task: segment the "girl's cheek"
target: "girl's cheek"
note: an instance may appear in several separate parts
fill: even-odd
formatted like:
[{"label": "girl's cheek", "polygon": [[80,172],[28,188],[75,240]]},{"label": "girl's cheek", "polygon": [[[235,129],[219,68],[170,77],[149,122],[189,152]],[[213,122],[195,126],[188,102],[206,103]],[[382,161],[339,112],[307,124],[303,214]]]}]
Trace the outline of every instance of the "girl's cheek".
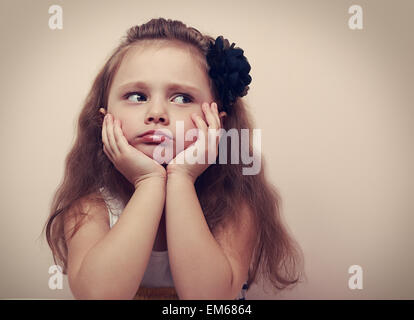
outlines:
[{"label": "girl's cheek", "polygon": [[[193,122],[192,121],[190,117],[189,117],[184,120],[180,120],[180,121],[184,121],[183,126],[184,124],[183,132],[183,134],[181,130],[183,129],[177,131],[177,123],[172,127],[169,128],[175,139],[174,153],[175,151],[177,143],[179,145],[183,145],[184,149],[188,149],[186,148],[198,139],[196,137],[192,139],[192,141],[187,140],[190,134],[194,135],[194,132],[190,132],[190,130],[193,130],[197,128]],[[176,151],[180,152],[183,150],[178,150]]]},{"label": "girl's cheek", "polygon": [[127,123],[123,122],[122,119],[120,121],[122,122],[121,126],[121,130],[126,139],[130,142],[135,139],[134,134],[134,132]]}]

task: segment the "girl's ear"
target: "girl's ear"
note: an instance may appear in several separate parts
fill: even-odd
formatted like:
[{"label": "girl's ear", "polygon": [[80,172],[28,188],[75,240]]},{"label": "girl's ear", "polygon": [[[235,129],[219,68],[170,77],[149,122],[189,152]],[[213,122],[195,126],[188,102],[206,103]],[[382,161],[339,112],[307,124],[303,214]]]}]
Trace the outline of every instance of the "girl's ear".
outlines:
[{"label": "girl's ear", "polygon": [[104,115],[106,115],[106,110],[104,108],[100,108],[99,111],[101,113]]}]

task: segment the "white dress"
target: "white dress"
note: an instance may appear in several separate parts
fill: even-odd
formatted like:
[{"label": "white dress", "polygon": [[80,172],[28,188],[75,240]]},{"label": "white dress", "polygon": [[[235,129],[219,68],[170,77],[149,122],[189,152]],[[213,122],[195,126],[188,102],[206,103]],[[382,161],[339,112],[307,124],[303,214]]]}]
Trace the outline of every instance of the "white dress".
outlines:
[{"label": "white dress", "polygon": [[[171,273],[168,255],[168,251],[152,251],[150,257],[145,273],[141,282],[141,286],[149,288],[168,287],[175,287],[174,284]],[[125,206],[120,200],[113,197],[102,187],[100,190],[103,196],[108,209],[110,228],[116,223]],[[236,300],[244,300],[247,287],[247,283],[245,283]]]}]

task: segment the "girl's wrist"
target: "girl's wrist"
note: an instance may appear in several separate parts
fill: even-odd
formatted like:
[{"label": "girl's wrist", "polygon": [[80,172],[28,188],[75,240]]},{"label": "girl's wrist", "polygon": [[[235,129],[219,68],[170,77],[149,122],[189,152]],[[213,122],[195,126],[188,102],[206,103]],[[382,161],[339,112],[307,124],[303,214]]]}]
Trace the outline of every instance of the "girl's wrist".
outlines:
[{"label": "girl's wrist", "polygon": [[137,181],[134,183],[135,189],[139,188],[141,185],[149,183],[160,183],[165,184],[167,179],[167,178],[166,174],[152,174],[141,177],[138,181]]},{"label": "girl's wrist", "polygon": [[183,181],[188,182],[194,184],[196,179],[190,175],[182,172],[169,172],[167,175],[167,183],[173,181]]}]

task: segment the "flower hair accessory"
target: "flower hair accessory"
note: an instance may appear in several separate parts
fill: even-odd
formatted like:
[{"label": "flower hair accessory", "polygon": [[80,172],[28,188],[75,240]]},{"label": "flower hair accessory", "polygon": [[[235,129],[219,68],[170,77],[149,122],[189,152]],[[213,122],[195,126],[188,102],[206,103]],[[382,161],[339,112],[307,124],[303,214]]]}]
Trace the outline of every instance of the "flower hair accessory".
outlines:
[{"label": "flower hair accessory", "polygon": [[223,36],[216,37],[215,44],[211,43],[206,57],[208,63],[210,67],[209,74],[215,85],[217,92],[225,110],[226,110],[235,102],[238,97],[242,97],[246,95],[252,79],[249,73],[251,68],[246,58],[243,54],[244,52],[241,48],[235,47],[235,43],[229,44],[228,40],[223,38]]}]

